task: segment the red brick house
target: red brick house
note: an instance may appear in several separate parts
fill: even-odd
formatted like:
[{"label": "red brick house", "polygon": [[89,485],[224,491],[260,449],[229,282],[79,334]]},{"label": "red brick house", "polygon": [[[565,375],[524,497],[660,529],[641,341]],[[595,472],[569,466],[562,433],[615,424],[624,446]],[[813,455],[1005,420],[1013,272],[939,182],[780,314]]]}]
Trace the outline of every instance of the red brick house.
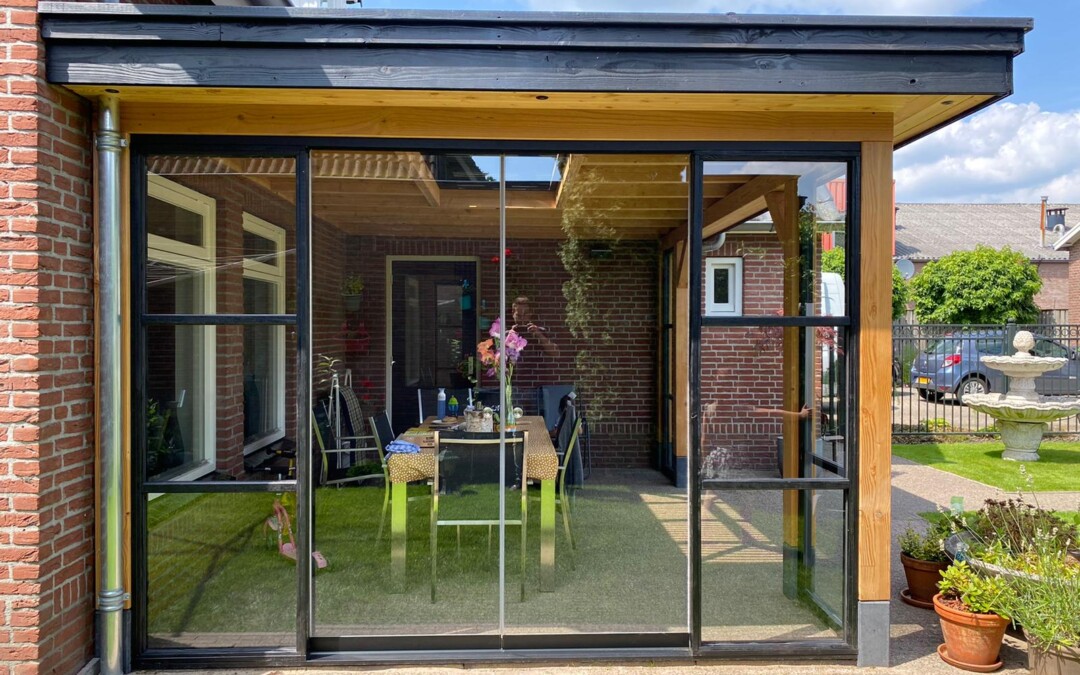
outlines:
[{"label": "red brick house", "polygon": [[[4,142],[0,149],[2,401],[0,415],[0,674],[120,672],[127,667],[220,667],[447,660],[758,657],[785,653],[889,663],[889,391],[878,374],[889,361],[892,150],[1007,95],[1030,20],[370,12],[226,6],[3,2]],[[485,389],[533,417],[536,387],[572,383],[588,420],[591,473],[575,499],[554,500],[558,452],[547,438],[515,476],[501,470],[470,489],[433,489],[448,454],[428,453],[434,470],[400,481],[374,457],[378,481],[338,489],[318,472],[325,362],[350,382],[368,414],[406,415],[431,387]],[[842,215],[850,251],[843,314],[822,312],[819,263],[829,209]],[[496,320],[530,337],[506,400],[503,371],[490,376],[470,360]],[[500,505],[495,517],[440,520],[440,511],[472,495]],[[343,473],[368,461],[353,446],[332,469]],[[391,562],[409,572],[403,590],[385,585]],[[754,612],[731,600],[746,586],[759,589]],[[827,186],[840,178],[858,187],[840,196]],[[504,428],[496,452],[507,460]],[[746,224],[767,211],[770,224]]]}]

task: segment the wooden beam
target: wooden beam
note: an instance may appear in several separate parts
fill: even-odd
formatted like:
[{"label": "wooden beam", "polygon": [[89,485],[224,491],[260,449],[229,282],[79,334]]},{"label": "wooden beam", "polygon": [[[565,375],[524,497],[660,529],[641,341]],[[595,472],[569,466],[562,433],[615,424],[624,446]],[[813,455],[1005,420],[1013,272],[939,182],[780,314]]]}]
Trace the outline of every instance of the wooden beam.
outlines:
[{"label": "wooden beam", "polygon": [[764,175],[751,178],[743,185],[705,209],[703,220],[703,238],[707,238],[726,230],[766,211],[768,207],[765,198],[766,194],[784,185],[789,176],[779,175]]},{"label": "wooden beam", "polygon": [[184,105],[180,89],[174,104],[130,104],[122,109],[122,123],[134,133],[423,138],[582,141],[818,141],[892,140],[892,116],[871,113],[727,112],[659,109],[646,111],[584,110],[568,116],[564,111],[544,110],[527,111],[447,107],[434,115],[430,109],[333,106]]},{"label": "wooden beam", "polygon": [[[785,316],[798,316],[799,310],[801,267],[797,178],[785,177],[782,189],[767,193],[765,198],[782,247],[783,308]],[[801,347],[798,327],[785,327],[783,331],[782,386],[782,408],[785,412],[782,418],[783,439],[782,458],[782,477],[787,478],[799,477],[799,456],[801,420],[796,413],[801,409],[800,392]],[[799,491],[786,489],[783,493],[783,524],[785,556],[794,555],[800,544]],[[785,566],[785,574],[790,573]]]},{"label": "wooden beam", "polygon": [[891,528],[891,381],[889,374],[892,358],[891,313],[891,249],[893,201],[892,144],[868,141],[862,144],[861,196],[859,269],[861,282],[859,348],[859,424],[858,428],[859,470],[859,562],[858,595],[861,602],[890,600]]}]

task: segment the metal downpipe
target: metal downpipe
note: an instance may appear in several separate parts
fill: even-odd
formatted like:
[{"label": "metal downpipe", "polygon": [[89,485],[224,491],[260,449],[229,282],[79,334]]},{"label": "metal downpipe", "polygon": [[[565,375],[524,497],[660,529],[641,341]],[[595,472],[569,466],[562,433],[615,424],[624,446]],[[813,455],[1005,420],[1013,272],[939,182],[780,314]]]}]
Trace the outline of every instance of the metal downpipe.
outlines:
[{"label": "metal downpipe", "polygon": [[99,172],[96,180],[98,217],[96,236],[96,252],[98,308],[97,334],[99,423],[96,431],[99,462],[99,481],[98,510],[100,522],[99,554],[100,574],[98,605],[100,619],[99,652],[101,673],[105,675],[121,675],[123,671],[123,610],[127,596],[123,587],[123,501],[121,427],[121,305],[120,300],[121,230],[121,155],[123,143],[119,130],[119,100],[113,96],[101,96],[98,102],[98,128],[95,140]]}]

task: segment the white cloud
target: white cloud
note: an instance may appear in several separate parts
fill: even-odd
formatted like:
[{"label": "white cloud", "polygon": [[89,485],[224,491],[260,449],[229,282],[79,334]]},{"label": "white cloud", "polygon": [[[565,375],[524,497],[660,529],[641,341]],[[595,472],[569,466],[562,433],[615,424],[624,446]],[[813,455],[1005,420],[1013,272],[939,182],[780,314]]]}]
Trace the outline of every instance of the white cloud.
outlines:
[{"label": "white cloud", "polygon": [[1035,202],[1044,194],[1054,202],[1080,202],[1080,110],[1061,112],[1042,111],[1036,103],[1017,104],[1001,103],[935,133],[897,152],[895,173],[898,201],[917,202],[996,202],[1000,203]]},{"label": "white cloud", "polygon": [[530,9],[547,11],[634,12],[700,12],[836,14],[913,15],[956,15],[979,4],[984,0],[670,0],[664,3],[653,0],[527,0]]}]

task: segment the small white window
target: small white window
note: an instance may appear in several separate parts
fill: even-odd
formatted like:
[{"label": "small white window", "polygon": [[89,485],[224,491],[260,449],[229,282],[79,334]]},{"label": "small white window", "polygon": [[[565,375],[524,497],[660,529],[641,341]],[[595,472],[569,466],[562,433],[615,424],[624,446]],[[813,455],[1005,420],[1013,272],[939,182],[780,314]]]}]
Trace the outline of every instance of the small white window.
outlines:
[{"label": "small white window", "polygon": [[705,316],[742,316],[743,260],[739,258],[716,257],[706,259],[705,292],[706,299]]}]

